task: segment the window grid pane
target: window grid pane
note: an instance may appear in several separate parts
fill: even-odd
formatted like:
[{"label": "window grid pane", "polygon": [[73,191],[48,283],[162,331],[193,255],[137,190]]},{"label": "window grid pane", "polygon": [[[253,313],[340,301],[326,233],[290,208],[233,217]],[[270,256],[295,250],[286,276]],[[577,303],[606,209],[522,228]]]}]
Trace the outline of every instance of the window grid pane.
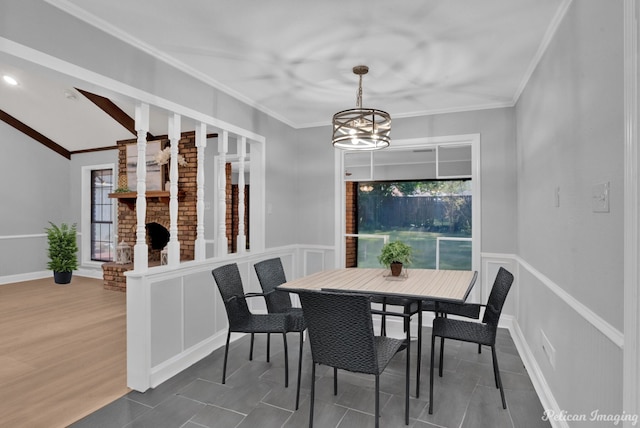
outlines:
[{"label": "window grid pane", "polygon": [[111,169],[93,170],[91,176],[92,187],[91,188],[91,259],[97,261],[113,261],[114,250],[113,239],[113,220],[112,215],[113,209],[112,200],[107,196],[113,189],[113,175]]},{"label": "window grid pane", "polygon": [[[357,183],[357,234],[386,236],[389,241],[401,240],[413,248],[412,267],[417,268],[435,269],[438,257],[440,262],[439,269],[454,269],[467,270],[471,269],[471,180],[421,180],[417,181],[378,181]],[[358,267],[380,267],[377,257],[381,248],[381,240],[359,235],[356,246]],[[441,242],[438,249],[437,239],[450,238]]]}]

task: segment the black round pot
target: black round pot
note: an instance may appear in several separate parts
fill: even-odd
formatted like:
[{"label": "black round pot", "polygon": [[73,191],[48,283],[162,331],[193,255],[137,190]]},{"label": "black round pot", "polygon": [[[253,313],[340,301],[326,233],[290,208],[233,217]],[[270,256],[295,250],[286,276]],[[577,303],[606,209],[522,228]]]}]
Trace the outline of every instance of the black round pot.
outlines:
[{"label": "black round pot", "polygon": [[72,274],[72,272],[55,272],[54,270],[54,279],[55,283],[60,284],[67,284],[71,282]]}]

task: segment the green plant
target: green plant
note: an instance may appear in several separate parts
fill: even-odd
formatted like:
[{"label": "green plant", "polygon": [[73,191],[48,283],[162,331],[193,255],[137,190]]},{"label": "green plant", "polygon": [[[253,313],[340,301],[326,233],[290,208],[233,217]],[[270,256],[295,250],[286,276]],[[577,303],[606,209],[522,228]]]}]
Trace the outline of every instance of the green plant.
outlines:
[{"label": "green plant", "polygon": [[116,193],[127,193],[132,191],[127,187],[120,187],[113,192]]},{"label": "green plant", "polygon": [[71,272],[78,268],[77,254],[78,250],[76,239],[77,232],[76,227],[76,223],[70,226],[64,223],[58,226],[51,222],[48,223],[52,226],[45,228],[49,245],[48,252],[48,256],[50,260],[47,265],[48,269],[58,272]]},{"label": "green plant", "polygon": [[384,245],[378,258],[379,262],[386,267],[390,267],[391,263],[398,262],[407,265],[411,264],[412,247],[400,241],[393,241]]}]

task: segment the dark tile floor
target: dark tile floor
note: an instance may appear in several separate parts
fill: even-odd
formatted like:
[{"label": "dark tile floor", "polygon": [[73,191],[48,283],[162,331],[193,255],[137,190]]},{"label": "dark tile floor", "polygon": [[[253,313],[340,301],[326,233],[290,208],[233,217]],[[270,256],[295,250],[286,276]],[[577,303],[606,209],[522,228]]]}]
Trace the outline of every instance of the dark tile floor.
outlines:
[{"label": "dark tile floor", "polygon": [[[290,385],[284,389],[284,366],[281,340],[272,334],[271,363],[266,363],[266,338],[257,336],[254,361],[248,361],[249,341],[245,336],[231,345],[226,385],[221,384],[223,348],[218,349],[206,358],[157,387],[144,393],[132,392],[72,425],[73,428],[131,428],[138,427],[161,428],[308,427],[311,359],[307,340],[304,353],[300,410],[294,411],[295,404],[298,334],[289,334],[288,339],[290,350]],[[421,398],[415,398],[415,380],[412,378],[409,427],[421,428],[434,427],[522,428],[551,426],[542,420],[543,409],[508,331],[500,328],[497,343],[497,353],[507,401],[507,410],[502,409],[499,390],[495,388],[489,347],[478,354],[476,345],[451,341],[445,342],[444,377],[435,379],[433,415],[428,415],[430,335],[430,328],[424,328]],[[333,396],[333,369],[317,366],[314,427],[358,428],[374,426],[374,377],[340,371],[338,396]],[[405,359],[403,351],[395,357],[381,377],[380,385],[381,427],[404,427],[404,379]],[[416,346],[412,346],[412,373],[415,377]],[[436,356],[440,348],[436,343]]]}]

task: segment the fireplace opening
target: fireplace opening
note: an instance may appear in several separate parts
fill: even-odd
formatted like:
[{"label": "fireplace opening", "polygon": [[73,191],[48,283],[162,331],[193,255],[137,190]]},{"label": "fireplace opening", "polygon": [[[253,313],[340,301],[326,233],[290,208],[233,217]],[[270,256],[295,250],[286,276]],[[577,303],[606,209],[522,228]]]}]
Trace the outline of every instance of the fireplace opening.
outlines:
[{"label": "fireplace opening", "polygon": [[148,244],[152,250],[162,250],[168,243],[170,238],[170,234],[168,230],[163,226],[157,223],[154,222],[146,224],[146,229],[148,240]]}]

